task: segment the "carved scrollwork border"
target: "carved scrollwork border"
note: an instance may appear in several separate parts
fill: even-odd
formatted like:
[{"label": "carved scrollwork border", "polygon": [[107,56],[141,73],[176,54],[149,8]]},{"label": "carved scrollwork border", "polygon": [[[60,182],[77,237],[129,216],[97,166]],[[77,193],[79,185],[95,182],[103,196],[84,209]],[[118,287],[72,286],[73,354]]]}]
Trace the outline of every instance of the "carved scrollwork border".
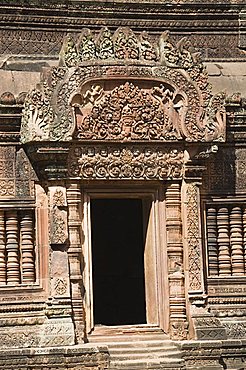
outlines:
[{"label": "carved scrollwork border", "polygon": [[182,178],[184,169],[184,153],[182,150],[161,148],[157,146],[148,146],[140,145],[132,146],[122,145],[118,146],[106,145],[98,146],[88,145],[84,146],[76,145],[71,150],[69,154],[68,165],[69,176],[93,180],[109,179],[114,180],[135,179],[144,180],[159,179],[159,180],[176,178],[175,179]]}]

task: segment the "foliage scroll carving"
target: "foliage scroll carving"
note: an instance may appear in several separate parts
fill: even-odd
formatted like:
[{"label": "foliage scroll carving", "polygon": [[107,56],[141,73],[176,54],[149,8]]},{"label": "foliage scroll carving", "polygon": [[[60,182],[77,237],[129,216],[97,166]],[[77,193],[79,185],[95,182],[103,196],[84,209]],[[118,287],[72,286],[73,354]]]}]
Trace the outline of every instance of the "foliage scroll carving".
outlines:
[{"label": "foliage scroll carving", "polygon": [[[200,142],[223,141],[225,137],[225,114],[223,94],[212,95],[206,70],[196,55],[185,49],[183,39],[176,45],[171,44],[167,32],[163,33],[156,44],[150,41],[146,32],[136,36],[130,28],[119,28],[113,35],[105,28],[98,34],[94,34],[88,29],[83,30],[77,44],[69,35],[64,41],[60,56],[60,66],[52,68],[45,73],[40,88],[34,90],[27,95],[22,119],[21,138],[23,143],[38,141],[71,141],[75,136],[77,140],[96,140],[104,139],[124,141],[179,141]],[[107,86],[111,80],[111,89]]]},{"label": "foliage scroll carving", "polygon": [[184,167],[184,153],[175,149],[168,150],[157,147],[153,147],[149,148],[144,146],[106,146],[77,146],[72,149],[70,153],[69,164],[69,176],[85,179],[158,179],[182,178]]}]

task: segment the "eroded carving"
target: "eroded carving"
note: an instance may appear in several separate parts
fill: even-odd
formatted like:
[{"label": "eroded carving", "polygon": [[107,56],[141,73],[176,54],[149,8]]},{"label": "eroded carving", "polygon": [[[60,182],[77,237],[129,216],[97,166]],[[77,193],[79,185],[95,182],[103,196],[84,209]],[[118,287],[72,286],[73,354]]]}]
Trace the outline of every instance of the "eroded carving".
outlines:
[{"label": "eroded carving", "polygon": [[66,205],[67,207],[66,198],[66,193],[65,188],[61,187],[50,187],[50,204],[51,208],[50,215],[50,236],[51,244],[62,244],[66,243],[68,237],[67,214]]}]

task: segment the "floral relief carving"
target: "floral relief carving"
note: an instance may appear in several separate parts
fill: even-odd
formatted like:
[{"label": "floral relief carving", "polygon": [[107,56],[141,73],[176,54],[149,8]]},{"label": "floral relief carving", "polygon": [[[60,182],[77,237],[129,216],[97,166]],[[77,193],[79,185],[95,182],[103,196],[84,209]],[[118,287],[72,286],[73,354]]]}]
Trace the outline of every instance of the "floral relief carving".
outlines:
[{"label": "floral relief carving", "polygon": [[[134,140],[176,140],[181,139],[184,135],[185,97],[169,86],[162,84],[155,86],[149,90],[142,89],[132,83],[127,82],[104,94],[101,100],[102,90],[99,86],[92,86],[92,91],[86,92],[90,99],[87,104],[81,107],[80,115],[76,115],[77,131],[77,137],[80,139],[110,139],[121,140],[125,141]],[[81,122],[79,118],[83,117]]]},{"label": "floral relief carving", "polygon": [[65,188],[59,186],[50,187],[50,205],[51,209],[50,214],[50,238],[51,244],[62,244],[66,243],[68,237],[67,214],[66,205],[67,207],[66,197],[66,193]]},{"label": "floral relief carving", "polygon": [[63,244],[66,242],[67,238],[67,227],[66,216],[66,212],[55,209],[55,210],[52,211],[51,218],[51,244]]},{"label": "floral relief carving", "polygon": [[69,176],[79,176],[84,179],[158,179],[181,178],[183,174],[184,160],[184,153],[175,149],[167,150],[158,147],[152,148],[141,146],[134,147],[125,146],[117,147],[116,146],[90,146],[74,147],[70,153],[69,164]]},{"label": "floral relief carving", "polygon": [[201,259],[200,243],[199,230],[199,213],[198,200],[197,185],[193,183],[187,185],[187,189],[186,193],[187,199],[187,235],[188,249],[189,271],[189,289],[192,291],[197,290],[201,290],[202,286],[201,275],[201,270],[202,266]]},{"label": "floral relief carving", "polygon": [[[205,68],[196,55],[185,49],[185,39],[175,45],[169,41],[168,32],[162,34],[157,44],[151,42],[146,31],[137,36],[128,28],[121,27],[112,34],[106,27],[97,34],[88,29],[83,30],[77,44],[70,36],[66,37],[60,55],[60,66],[51,68],[38,88],[29,93],[26,98],[22,121],[21,134],[22,143],[33,141],[69,141],[73,139],[75,127],[77,123],[77,138],[83,140],[106,139],[108,134],[111,139],[128,141],[141,140],[150,140],[168,141],[173,140],[200,141],[223,141],[225,137],[225,123],[224,94],[213,95]],[[118,81],[111,89],[105,90],[103,85],[106,80]],[[143,87],[139,81],[147,81],[151,82],[149,88]],[[73,101],[75,95],[80,96],[80,101]],[[126,58],[130,63],[121,64]],[[101,84],[95,84],[95,80],[101,80]],[[120,102],[117,106],[116,98]]]}]

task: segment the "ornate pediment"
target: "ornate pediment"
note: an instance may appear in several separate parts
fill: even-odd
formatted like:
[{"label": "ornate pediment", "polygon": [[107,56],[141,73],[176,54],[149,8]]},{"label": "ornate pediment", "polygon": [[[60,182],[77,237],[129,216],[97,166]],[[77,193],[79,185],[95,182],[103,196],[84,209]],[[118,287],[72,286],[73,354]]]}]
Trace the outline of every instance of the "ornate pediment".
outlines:
[{"label": "ornate pediment", "polygon": [[187,108],[187,98],[177,88],[176,90],[169,85],[165,84],[151,84],[141,87],[132,82],[126,82],[115,87],[109,91],[105,91],[103,87],[99,85],[94,85],[82,95],[83,105],[74,104],[75,114],[75,120],[77,129],[76,138],[83,140],[106,140],[137,141],[142,140],[146,141],[159,140],[180,140],[188,135],[185,125],[185,115]]},{"label": "ornate pediment", "polygon": [[76,43],[69,35],[65,40],[60,56],[60,66],[46,71],[39,88],[32,91],[27,96],[23,113],[21,133],[22,143],[37,141],[99,141],[103,140],[126,141],[155,141],[166,142],[180,141],[201,142],[224,141],[225,135],[224,94],[212,95],[205,68],[195,55],[184,48],[184,39],[175,46],[169,41],[168,32],[164,32],[158,40],[153,40],[145,32],[137,36],[128,28],[119,28],[113,35],[106,27],[98,34],[93,34],[89,29],[84,29]]}]

